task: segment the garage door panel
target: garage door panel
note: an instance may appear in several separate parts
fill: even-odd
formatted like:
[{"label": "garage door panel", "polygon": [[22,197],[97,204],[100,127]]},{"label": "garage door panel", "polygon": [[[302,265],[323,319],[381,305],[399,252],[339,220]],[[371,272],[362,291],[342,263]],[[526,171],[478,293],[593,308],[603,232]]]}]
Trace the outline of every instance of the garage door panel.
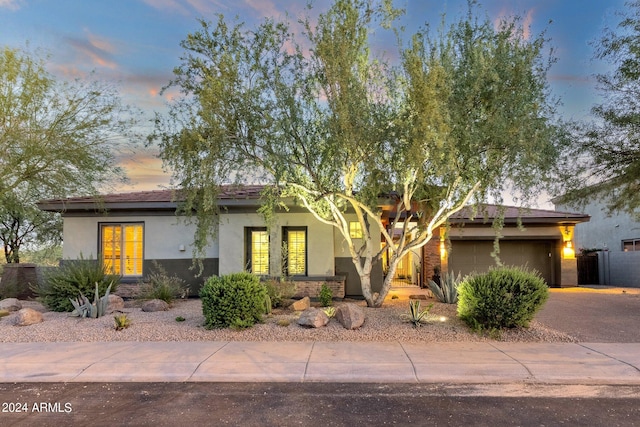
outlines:
[{"label": "garage door panel", "polygon": [[[526,266],[539,272],[548,284],[552,282],[552,259],[551,258],[553,243],[549,241],[500,241],[500,259],[504,265]],[[497,265],[491,254],[493,247],[493,241],[452,241],[451,250],[449,258],[449,270],[456,274],[460,271],[463,275],[475,272],[485,272]]]}]

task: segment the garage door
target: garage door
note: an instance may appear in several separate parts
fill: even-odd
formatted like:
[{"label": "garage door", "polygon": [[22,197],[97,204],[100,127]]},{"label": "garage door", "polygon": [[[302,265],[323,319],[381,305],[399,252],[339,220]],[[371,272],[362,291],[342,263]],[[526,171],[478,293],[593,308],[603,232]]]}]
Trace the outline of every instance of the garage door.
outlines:
[{"label": "garage door", "polygon": [[[548,284],[553,285],[553,255],[554,241],[500,241],[500,259],[504,265],[525,266],[538,271]],[[495,260],[490,256],[493,249],[493,241],[457,241],[453,240],[449,257],[449,270],[456,274],[460,271],[463,275],[475,272],[485,272],[491,267],[495,266]]]}]

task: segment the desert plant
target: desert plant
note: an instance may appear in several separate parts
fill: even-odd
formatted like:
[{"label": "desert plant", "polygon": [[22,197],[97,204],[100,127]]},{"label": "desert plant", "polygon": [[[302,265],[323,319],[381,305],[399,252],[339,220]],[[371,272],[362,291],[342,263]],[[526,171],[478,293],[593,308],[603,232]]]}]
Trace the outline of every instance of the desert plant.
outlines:
[{"label": "desert plant", "polygon": [[432,280],[427,281],[429,288],[436,298],[441,302],[449,304],[455,304],[458,300],[458,287],[462,280],[460,272],[456,277],[454,274],[444,272],[440,278],[439,283]]},{"label": "desert plant", "polygon": [[288,319],[278,319],[277,324],[278,326],[283,327],[288,327],[290,324],[290,320]]},{"label": "desert plant", "polygon": [[203,312],[205,319],[205,328],[209,329],[230,327],[238,329],[248,328],[261,321],[264,310],[267,292],[265,286],[260,283],[259,278],[246,272],[218,276],[214,276],[208,279],[200,292]]},{"label": "desert plant", "polygon": [[152,263],[151,272],[145,277],[144,282],[140,287],[139,297],[143,299],[159,299],[164,301],[168,304],[172,303],[174,299],[188,297],[188,289],[184,285],[184,281],[175,275],[170,276],[162,266],[155,260]]},{"label": "desert plant", "polygon": [[109,303],[109,296],[111,288],[110,284],[105,291],[105,295],[101,297],[99,295],[99,288],[98,283],[96,283],[93,303],[82,293],[75,299],[69,299],[74,309],[70,315],[70,316],[94,318],[99,318],[106,314]]},{"label": "desert plant", "polygon": [[114,316],[115,325],[114,326],[115,330],[117,331],[128,328],[131,324],[131,320],[128,317],[126,313],[121,313]]},{"label": "desert plant", "polygon": [[431,303],[426,309],[422,310],[420,308],[421,303],[420,300],[409,300],[409,314],[405,314],[404,317],[406,320],[412,323],[414,327],[418,327],[422,325],[422,322],[426,320],[426,317],[433,306]]},{"label": "desert plant", "polygon": [[264,314],[271,314],[272,312],[272,302],[270,297],[268,293],[265,293],[264,301],[263,306],[264,310]]},{"label": "desert plant", "polygon": [[336,308],[334,307],[324,307],[323,310],[327,316],[327,317],[331,318],[335,317],[336,312]]},{"label": "desert plant", "polygon": [[333,292],[331,288],[325,283],[323,283],[320,290],[319,295],[319,299],[321,306],[326,307],[331,306],[332,304]]},{"label": "desert plant", "polygon": [[86,259],[82,257],[77,260],[67,260],[60,267],[50,270],[43,281],[32,288],[43,304],[53,311],[62,312],[74,310],[71,300],[75,298],[80,294],[90,294],[97,282],[100,293],[106,293],[107,287],[111,286],[111,291],[116,292],[121,276],[108,273],[106,267],[99,261],[91,259]]},{"label": "desert plant", "polygon": [[279,280],[277,279],[271,278],[263,282],[263,283],[271,300],[272,308],[276,308],[282,306],[284,302],[292,298],[295,294],[297,290],[296,284],[294,282],[284,279]]},{"label": "desert plant", "polygon": [[521,267],[503,267],[492,269],[486,273],[467,277],[460,285],[458,289],[459,298],[457,311],[459,317],[463,320],[473,329],[477,331],[485,330],[492,333],[503,328],[526,327],[537,311],[541,309],[549,294],[547,285],[537,272],[533,272]]},{"label": "desert plant", "polygon": [[185,318],[181,316],[177,316],[175,319],[176,322],[184,322],[186,319]]}]

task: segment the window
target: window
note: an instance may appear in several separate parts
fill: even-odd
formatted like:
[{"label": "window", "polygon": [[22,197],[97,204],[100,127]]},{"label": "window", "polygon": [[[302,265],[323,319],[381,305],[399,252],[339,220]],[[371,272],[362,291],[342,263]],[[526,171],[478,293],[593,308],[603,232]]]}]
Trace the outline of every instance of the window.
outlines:
[{"label": "window", "polygon": [[285,257],[285,274],[289,276],[298,275],[307,275],[307,249],[306,251],[307,245],[306,239],[307,233],[306,227],[285,227],[283,230],[283,236],[285,251],[283,251],[283,257]]},{"label": "window", "polygon": [[130,224],[100,224],[100,250],[103,262],[106,268],[110,273],[125,276],[142,276],[143,272],[143,224],[139,223],[134,223]]},{"label": "window", "polygon": [[623,240],[622,243],[622,250],[625,252],[636,251],[640,251],[640,239],[631,239],[627,240]]},{"label": "window", "polygon": [[246,228],[245,233],[246,265],[249,272],[258,275],[269,275],[269,236],[266,228]]},{"label": "window", "polygon": [[350,237],[353,238],[362,238],[363,236],[362,227],[360,222],[358,221],[353,221],[349,222],[349,229]]}]

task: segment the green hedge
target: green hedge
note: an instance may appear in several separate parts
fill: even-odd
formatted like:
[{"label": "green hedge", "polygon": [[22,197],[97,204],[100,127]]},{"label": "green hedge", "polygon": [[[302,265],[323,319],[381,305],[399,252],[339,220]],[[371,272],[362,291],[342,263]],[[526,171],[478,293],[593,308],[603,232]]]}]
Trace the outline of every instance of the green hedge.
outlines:
[{"label": "green hedge", "polygon": [[486,273],[469,276],[458,287],[458,316],[463,320],[473,329],[479,331],[495,331],[503,328],[526,327],[537,311],[541,309],[548,297],[549,292],[546,283],[537,272],[532,272],[520,267],[504,267],[493,269]]},{"label": "green hedge", "polygon": [[265,311],[265,302],[267,298],[267,292],[265,287],[256,276],[243,272],[220,276],[215,276],[208,279],[200,292],[203,313],[205,318],[205,328],[209,329],[230,327],[238,329],[244,329],[262,321],[262,316]]},{"label": "green hedge", "polygon": [[92,300],[94,296],[96,283],[98,284],[99,294],[104,295],[107,288],[111,285],[111,293],[115,292],[120,282],[121,276],[108,273],[104,265],[98,260],[80,258],[76,260],[66,260],[61,266],[50,271],[46,276],[44,282],[33,289],[38,295],[41,302],[53,311],[64,312],[73,310],[70,298],[76,299],[81,293]]}]

